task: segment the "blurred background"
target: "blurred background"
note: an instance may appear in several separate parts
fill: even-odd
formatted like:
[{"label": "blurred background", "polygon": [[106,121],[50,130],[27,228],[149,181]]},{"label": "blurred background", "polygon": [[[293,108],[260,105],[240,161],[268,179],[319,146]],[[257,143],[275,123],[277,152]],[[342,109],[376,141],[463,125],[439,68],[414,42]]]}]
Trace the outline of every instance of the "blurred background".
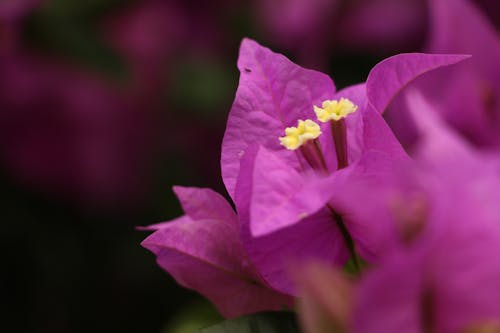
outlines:
[{"label": "blurred background", "polygon": [[[277,0],[273,1],[213,0],[0,0],[0,203],[2,271],[0,277],[2,331],[29,332],[190,332],[195,326],[218,321],[217,313],[196,294],[180,287],[155,264],[154,256],[138,245],[147,233],[134,230],[136,226],[152,224],[183,214],[170,188],[174,184],[212,188],[225,195],[219,168],[220,149],[225,123],[238,82],[236,63],[240,41],[246,35],[287,56],[300,65],[324,71],[333,77],[338,88],[365,80],[370,68],[385,57],[396,53],[421,50],[425,45],[428,16],[425,0]],[[476,4],[499,26],[500,1],[477,0]]]}]

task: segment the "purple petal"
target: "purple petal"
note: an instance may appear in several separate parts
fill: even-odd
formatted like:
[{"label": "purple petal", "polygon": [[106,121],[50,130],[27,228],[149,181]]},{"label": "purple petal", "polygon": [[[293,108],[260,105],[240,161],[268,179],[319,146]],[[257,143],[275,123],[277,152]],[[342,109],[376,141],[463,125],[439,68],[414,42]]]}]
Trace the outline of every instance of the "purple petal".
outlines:
[{"label": "purple petal", "polygon": [[[480,324],[494,319],[499,320],[500,316],[500,266],[489,260],[485,259],[485,254],[491,254],[500,252],[500,234],[497,226],[485,223],[482,217],[472,205],[467,205],[472,209],[468,211],[461,210],[462,216],[457,216],[453,224],[441,241],[438,247],[431,253],[435,271],[434,278],[436,296],[435,297],[436,331],[447,333],[457,332],[473,323]],[[462,221],[456,223],[457,219]]]},{"label": "purple petal", "polygon": [[452,65],[470,57],[466,55],[441,55],[414,53],[400,54],[386,59],[376,65],[370,72],[366,84],[368,101],[378,113],[383,113],[392,100],[403,87],[419,76],[429,71],[445,66]]},{"label": "purple petal", "polygon": [[314,118],[313,106],[333,97],[335,90],[334,84],[328,76],[319,72],[308,70],[296,65],[282,55],[274,53],[268,49],[249,39],[244,39],[241,45],[238,66],[240,73],[240,80],[234,103],[230,112],[222,147],[221,163],[223,179],[229,193],[234,199],[236,178],[238,177],[240,160],[244,152],[251,143],[259,144],[271,150],[277,151],[290,166],[298,169],[298,162],[295,154],[283,148],[279,143],[278,137],[283,135],[285,127],[295,126],[298,119]]},{"label": "purple petal", "polygon": [[392,236],[392,220],[388,214],[385,203],[388,196],[393,193],[390,190],[397,170],[398,170],[409,161],[399,161],[397,156],[377,151],[371,151],[364,154],[362,158],[353,165],[349,167],[350,171],[345,177],[339,177],[335,183],[329,203],[342,217],[345,225],[354,241],[358,254],[365,260],[371,263],[377,262],[386,249],[386,240]]},{"label": "purple petal", "polygon": [[[407,173],[405,177],[400,179],[400,186],[409,181],[418,186],[400,187],[400,191],[424,191],[428,208],[426,215],[425,228],[409,243],[402,243],[402,237],[395,237],[391,242],[400,244],[385,255],[374,270],[367,273],[358,290],[354,320],[355,332],[408,332],[432,331],[445,333],[458,332],[473,323],[480,324],[500,319],[500,301],[498,297],[500,290],[500,267],[487,258],[487,254],[497,253],[500,249],[500,232],[498,224],[472,200],[474,193],[460,182],[453,184],[451,179],[427,172],[422,172],[423,179],[407,179],[415,177],[415,173]],[[379,201],[371,205],[380,205]]]},{"label": "purple petal", "polygon": [[486,222],[472,205],[468,204],[467,199],[448,191],[453,200],[445,200],[449,206],[435,206],[427,224],[432,229],[417,240],[417,244],[400,248],[395,252],[386,256],[378,268],[368,273],[362,281],[358,292],[354,320],[355,332],[420,332],[429,330],[446,333],[458,332],[472,324],[482,324],[500,318],[500,300],[498,296],[500,289],[500,267],[485,259],[485,253],[498,253],[499,249],[500,234],[497,226]]},{"label": "purple petal", "polygon": [[496,154],[492,156],[477,150],[454,131],[440,118],[435,108],[416,90],[410,90],[405,95],[408,101],[408,111],[412,117],[420,135],[420,139],[413,155],[419,164],[436,173],[443,179],[453,182],[461,188],[473,192],[471,202],[475,202],[475,207],[483,212],[487,212],[500,223],[500,208],[496,203],[500,198],[500,160]]},{"label": "purple petal", "polygon": [[[500,67],[497,62],[500,56],[500,39],[498,33],[492,24],[489,23],[487,17],[474,5],[470,1],[462,0],[429,0],[431,22],[430,23],[431,28],[430,37],[427,48],[428,52],[441,53],[453,53],[460,52],[470,54],[474,57],[468,62],[473,64],[480,71],[481,75],[488,78],[493,81],[497,81],[500,74]],[[466,22],[462,19],[466,17]]]},{"label": "purple petal", "polygon": [[[469,61],[447,70],[439,70],[421,84],[427,96],[433,97],[433,102],[441,104],[439,111],[453,127],[457,128],[468,140],[479,146],[500,146],[500,106],[498,102],[500,95],[500,64],[498,60],[500,56],[500,39],[498,33],[483,14],[471,2],[460,0],[455,1],[439,0],[429,2],[431,18],[430,39],[427,48],[428,52],[441,53],[469,53],[473,55]],[[467,21],[463,21],[463,17],[467,17]]]},{"label": "purple petal", "polygon": [[216,192],[210,189],[188,187],[174,186],[173,190],[177,196],[182,206],[185,213],[194,220],[205,219],[213,219],[225,221],[233,224],[236,228],[238,224],[236,214],[226,199]]},{"label": "purple petal", "polygon": [[347,261],[349,254],[341,233],[330,213],[327,209],[323,209],[317,213],[301,220],[297,223],[261,237],[251,237],[249,229],[243,237],[245,248],[251,260],[262,277],[272,288],[290,295],[296,295],[296,288],[290,276],[292,271],[297,269],[298,264],[311,260],[324,262],[330,264],[342,265]]},{"label": "purple petal", "polygon": [[288,165],[274,153],[261,146],[256,153],[254,159],[249,163],[253,163],[251,190],[251,198],[249,203],[250,217],[250,228],[253,236],[261,236],[294,224],[318,211],[324,207],[330,198],[337,178],[347,174],[348,170],[339,171],[326,178],[322,178],[311,175],[302,175]]},{"label": "purple petal", "polygon": [[473,153],[468,143],[464,140],[443,121],[439,115],[438,111],[418,90],[412,89],[405,92],[404,96],[406,99],[407,112],[416,128],[419,138],[417,147],[414,154],[417,160],[431,163],[438,161],[436,164],[452,159],[457,160],[462,160],[462,163],[469,159]]},{"label": "purple petal", "polygon": [[[292,169],[286,166],[271,152],[262,147],[252,146],[245,153],[242,159],[241,171],[238,179],[236,191],[236,204],[242,227],[242,236],[246,250],[257,270],[262,277],[271,287],[287,294],[295,294],[295,289],[289,275],[291,266],[298,260],[308,258],[314,258],[329,262],[343,263],[348,256],[344,241],[341,234],[330,215],[323,208],[325,201],[319,197],[322,193],[312,193],[313,187],[298,194],[303,196],[304,202],[300,200],[295,201],[300,207],[294,207],[287,197],[291,190],[298,190],[287,186],[303,182],[302,177]],[[273,221],[280,226],[279,230],[270,223],[259,226],[266,235],[259,237],[252,236],[253,231],[251,221],[260,224],[259,219],[251,209],[255,210],[257,214],[263,214],[267,211],[271,214],[276,214]],[[279,205],[274,207],[268,201],[264,200],[265,193],[259,193],[258,203],[265,207],[256,207],[254,197],[257,193],[253,185],[254,181],[259,181],[258,191],[272,191],[268,198]],[[298,218],[297,209],[304,208],[308,203],[313,204],[312,210],[308,213],[309,217]],[[272,173],[275,167],[277,175],[269,177],[265,173],[266,169],[254,170],[266,166],[273,168],[267,172]],[[287,192],[277,192],[274,186],[278,186]],[[260,178],[264,176],[272,183],[266,185],[266,181]],[[307,199],[307,193],[311,193],[314,198]],[[285,205],[280,207],[279,200],[284,201]],[[285,206],[289,207],[292,213],[286,211]],[[254,172],[259,175],[254,178]],[[269,230],[264,229],[269,226]]]},{"label": "purple petal", "polygon": [[420,318],[420,304],[422,273],[421,261],[399,256],[393,259],[391,263],[367,274],[362,282],[358,291],[355,303],[353,332],[357,333],[368,332],[376,333],[399,332],[417,333],[422,332]]},{"label": "purple petal", "polygon": [[393,160],[409,158],[406,153],[390,128],[380,114],[376,112],[371,108],[367,108],[363,114],[363,122],[364,126],[363,131],[364,151],[379,151],[390,155]]},{"label": "purple petal", "polygon": [[187,288],[196,290],[213,302],[225,317],[234,317],[255,312],[267,310],[278,310],[291,303],[289,298],[273,291],[264,286],[248,261],[242,247],[237,230],[228,221],[214,220],[209,219],[196,221],[189,218],[184,218],[165,224],[157,231],[144,240],[141,245],[148,249],[157,255],[157,261],[160,266],[175,278],[177,282]]}]

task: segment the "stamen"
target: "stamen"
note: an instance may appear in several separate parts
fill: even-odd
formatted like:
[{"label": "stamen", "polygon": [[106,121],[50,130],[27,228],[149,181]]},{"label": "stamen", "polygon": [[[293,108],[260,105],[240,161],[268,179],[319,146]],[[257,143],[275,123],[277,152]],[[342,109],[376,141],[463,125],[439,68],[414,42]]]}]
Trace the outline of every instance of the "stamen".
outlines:
[{"label": "stamen", "polygon": [[326,174],[328,171],[319,143],[317,139],[321,133],[320,126],[315,122],[309,119],[305,120],[298,120],[298,124],[297,127],[289,127],[285,129],[285,136],[279,138],[281,145],[290,150],[295,150],[299,149],[302,155],[312,169]]},{"label": "stamen", "polygon": [[347,138],[347,132],[345,122],[343,118],[338,121],[332,121],[331,123],[332,135],[334,140],[335,148],[337,159],[337,169],[339,170],[344,168],[348,166],[348,161]]},{"label": "stamen", "polygon": [[339,101],[335,100],[327,100],[322,103],[322,108],[314,106],[314,110],[316,114],[319,121],[324,122],[333,121],[337,121],[346,117],[357,110],[357,106],[349,100],[345,98],[341,98]]},{"label": "stamen", "polygon": [[339,170],[348,166],[347,137],[345,119],[349,114],[353,113],[357,110],[357,106],[349,100],[345,98],[340,98],[340,100],[327,100],[322,103],[322,108],[315,106],[313,107],[319,121],[324,122],[330,121],[331,125],[337,159],[337,169]]},{"label": "stamen", "polygon": [[279,138],[281,145],[290,150],[295,150],[302,146],[305,143],[310,140],[316,139],[321,134],[321,130],[318,124],[308,118],[307,120],[298,120],[298,124],[297,127],[289,127],[285,129],[285,136]]},{"label": "stamen", "polygon": [[300,151],[305,159],[311,167],[314,170],[324,174],[328,174],[328,169],[321,150],[319,142],[315,139],[306,143],[300,147]]}]

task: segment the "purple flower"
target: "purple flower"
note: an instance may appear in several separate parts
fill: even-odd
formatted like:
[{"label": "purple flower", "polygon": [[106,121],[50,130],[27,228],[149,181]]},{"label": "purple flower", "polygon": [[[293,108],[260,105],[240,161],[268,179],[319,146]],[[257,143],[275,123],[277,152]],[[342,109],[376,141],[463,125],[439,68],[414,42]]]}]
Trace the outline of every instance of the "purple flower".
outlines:
[{"label": "purple flower", "polygon": [[[356,296],[353,320],[354,332],[462,332],[492,325],[498,329],[500,324],[500,266],[488,257],[500,251],[500,234],[499,225],[474,202],[474,193],[460,186],[445,182],[443,187],[426,191],[423,204],[412,205],[411,200],[406,202],[398,201],[402,210],[392,208],[396,222],[403,224],[404,238],[393,241],[395,249],[384,256],[377,268],[367,274],[360,284]],[[426,174],[425,184],[440,183],[435,177],[431,183],[432,175]]]},{"label": "purple flower", "polygon": [[40,0],[5,0],[0,2],[0,58],[5,53],[9,53],[19,42],[21,31],[21,21],[40,4]]},{"label": "purple flower", "polygon": [[[355,186],[351,189],[365,208],[366,216],[381,222],[385,220],[392,225],[392,232],[386,234],[384,251],[379,261],[369,269],[353,287],[341,280],[339,274],[324,269],[315,271],[324,277],[314,276],[309,268],[299,272],[299,286],[304,298],[304,306],[319,308],[323,312],[322,317],[332,326],[348,327],[348,332],[481,332],[488,327],[493,333],[500,328],[500,267],[491,257],[500,250],[500,226],[497,215],[490,215],[491,210],[497,208],[483,209],[485,205],[477,205],[477,189],[472,186],[463,186],[464,179],[454,177],[462,172],[460,164],[453,159],[442,165],[452,176],[445,177],[440,171],[436,164],[433,170],[427,169],[428,165],[407,164],[383,187],[375,189]],[[306,327],[311,327],[311,309],[303,308],[301,314]],[[490,205],[497,206],[500,195],[497,185],[496,193],[488,193],[496,201],[490,201]],[[498,184],[498,176],[483,175],[484,179]],[[324,299],[325,294],[338,296]],[[311,330],[310,333],[323,332]],[[313,281],[320,285],[314,286]]]},{"label": "purple flower", "polygon": [[[436,103],[442,102],[439,108],[445,118],[449,122],[474,143],[486,146],[500,146],[500,64],[498,60],[500,56],[500,37],[495,29],[487,20],[480,11],[466,0],[452,1],[441,0],[430,2],[431,10],[431,36],[428,48],[429,52],[464,53],[471,54],[472,58],[451,71],[441,73],[440,81],[436,82],[436,86],[445,81],[448,83],[435,90],[433,96]],[[462,21],[461,17],[467,17],[467,23]]]},{"label": "purple flower", "polygon": [[473,194],[470,199],[479,210],[484,213],[489,213],[491,217],[497,220],[500,226],[500,208],[496,203],[500,195],[500,159],[497,154],[477,149],[441,118],[435,106],[417,89],[408,89],[404,96],[405,100],[406,110],[413,121],[414,127],[419,139],[412,148],[413,158],[424,168],[438,174],[441,179],[447,179],[450,185],[457,185],[460,189],[469,191]]},{"label": "purple flower", "polygon": [[[292,260],[311,257],[341,264],[356,252],[365,260],[371,261],[375,258],[385,226],[373,223],[361,224],[355,218],[357,206],[355,198],[344,196],[343,191],[355,180],[373,186],[391,170],[392,161],[405,160],[407,156],[380,115],[401,88],[424,72],[462,60],[465,56],[447,55],[403,54],[384,60],[372,70],[366,83],[355,85],[336,92],[332,80],[324,74],[297,66],[283,56],[272,52],[247,38],[242,44],[238,64],[241,75],[238,90],[228,121],[222,148],[222,174],[227,190],[235,202],[242,225],[245,245],[251,258],[264,278],[272,287],[285,293],[294,294],[292,283],[286,277],[287,268]],[[325,123],[315,127],[305,120],[317,117]]]},{"label": "purple flower", "polygon": [[[126,80],[114,80],[104,74],[91,71],[62,57],[52,58],[22,38],[22,15],[43,1],[11,0],[0,2],[0,92],[0,154],[3,169],[18,183],[49,195],[71,200],[83,205],[109,209],[140,208],[147,199],[146,191],[151,181],[151,173],[154,151],[165,148],[153,144],[162,125],[159,121],[160,91],[165,89],[165,59],[176,43],[177,35],[169,32],[173,19],[167,24],[160,21],[167,15],[176,16],[175,6],[166,5],[154,0],[143,1],[140,5],[127,8],[126,14],[116,18],[117,11],[112,11],[103,23],[106,29],[98,29],[98,33],[112,32],[113,45],[129,70]],[[126,33],[126,42],[120,33]],[[2,31],[4,22],[7,29]]]},{"label": "purple flower", "polygon": [[[467,0],[438,0],[429,2],[430,20],[430,30],[426,50],[433,53],[464,53],[472,55],[471,59],[459,65],[439,70],[423,77],[414,83],[426,96],[446,121],[470,142],[478,147],[491,149],[500,147],[500,61],[500,36],[481,11]],[[396,107],[388,114],[390,126],[409,148],[418,139],[412,121],[408,119],[401,107]]]},{"label": "purple flower", "polygon": [[213,302],[225,317],[234,317],[255,312],[267,310],[279,310],[292,305],[292,298],[271,290],[260,277],[248,259],[241,242],[238,219],[234,211],[223,197],[209,189],[173,187],[182,205],[186,215],[176,219],[146,228],[155,232],[143,241],[141,245],[156,254],[158,264],[175,278],[178,283],[187,288],[196,290]]},{"label": "purple flower", "polygon": [[5,0],[0,3],[0,24],[4,22],[12,22],[20,18],[39,4],[42,0]]},{"label": "purple flower", "polygon": [[140,100],[125,90],[97,75],[86,73],[78,69],[19,51],[12,56],[4,57],[0,60],[0,69],[3,74],[0,79],[0,103],[3,111],[0,115],[1,140],[0,153],[6,171],[22,184],[48,194],[71,199],[84,205],[99,205],[138,202],[145,197],[146,179],[142,175],[147,174],[150,133],[156,128],[151,123],[152,114],[145,114]]},{"label": "purple flower", "polygon": [[105,37],[109,40],[109,44],[115,48],[126,62],[134,78],[134,89],[150,93],[146,98],[156,98],[165,88],[167,71],[172,70],[166,65],[171,62],[175,51],[186,37],[189,19],[178,3],[153,0],[136,2],[133,6],[128,6],[120,11],[114,12],[106,19],[104,32]]}]

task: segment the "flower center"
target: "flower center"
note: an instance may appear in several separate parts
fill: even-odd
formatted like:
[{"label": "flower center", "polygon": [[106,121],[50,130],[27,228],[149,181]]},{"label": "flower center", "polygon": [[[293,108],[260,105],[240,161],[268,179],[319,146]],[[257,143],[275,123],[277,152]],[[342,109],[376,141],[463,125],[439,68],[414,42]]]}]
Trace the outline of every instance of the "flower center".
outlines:
[{"label": "flower center", "polygon": [[328,173],[328,170],[318,140],[316,140],[321,134],[320,126],[315,122],[309,119],[305,120],[298,120],[298,124],[297,127],[289,127],[285,129],[285,136],[279,138],[281,145],[290,150],[295,150],[299,149],[304,159],[305,159],[312,169],[324,173]]},{"label": "flower center", "polygon": [[322,103],[322,108],[315,106],[313,107],[319,121],[324,122],[330,121],[331,125],[337,159],[337,168],[339,170],[348,166],[348,161],[347,138],[346,127],[344,118],[346,118],[349,114],[353,113],[357,110],[357,106],[349,100],[345,98],[340,98],[340,100],[327,100]]},{"label": "flower center", "polygon": [[279,138],[281,145],[282,145],[289,150],[296,150],[309,140],[313,140],[317,138],[321,134],[321,130],[319,125],[313,121],[309,119],[305,120],[298,120],[298,124],[297,127],[289,127],[285,129],[285,136]]},{"label": "flower center", "polygon": [[357,106],[348,99],[344,98],[340,98],[340,100],[327,100],[323,102],[321,108],[314,105],[314,110],[316,114],[319,121],[323,122],[334,121],[338,121],[346,117],[357,110]]}]

